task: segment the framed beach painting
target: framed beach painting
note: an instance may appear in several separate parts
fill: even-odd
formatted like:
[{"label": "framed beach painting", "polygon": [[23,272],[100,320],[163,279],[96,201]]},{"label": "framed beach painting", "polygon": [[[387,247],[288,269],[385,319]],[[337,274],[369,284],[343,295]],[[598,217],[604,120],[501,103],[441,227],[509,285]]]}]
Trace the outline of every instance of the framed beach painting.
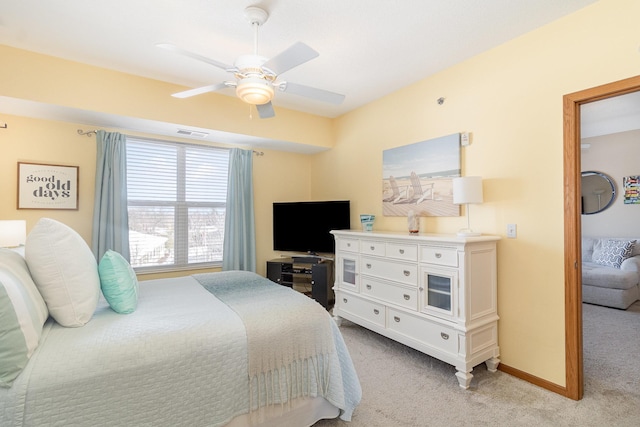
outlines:
[{"label": "framed beach painting", "polygon": [[18,162],[18,194],[17,209],[59,209],[78,210],[79,167],[58,165],[28,163]]},{"label": "framed beach painting", "polygon": [[382,193],[383,212],[384,216],[407,216],[410,210],[420,216],[460,216],[460,206],[453,204],[452,183],[453,178],[460,176],[461,169],[460,150],[460,133],[423,141],[383,151],[383,189]]}]

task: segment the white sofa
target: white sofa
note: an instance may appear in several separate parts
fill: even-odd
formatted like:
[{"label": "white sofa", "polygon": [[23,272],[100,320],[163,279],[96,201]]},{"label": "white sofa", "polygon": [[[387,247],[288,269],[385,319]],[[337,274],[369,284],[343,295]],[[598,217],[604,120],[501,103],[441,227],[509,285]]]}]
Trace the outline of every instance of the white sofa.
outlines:
[{"label": "white sofa", "polygon": [[[624,238],[582,237],[582,298],[583,302],[621,309],[626,309],[636,301],[640,299],[640,239]],[[627,253],[622,255],[624,244],[636,240],[637,244],[631,244]]]}]

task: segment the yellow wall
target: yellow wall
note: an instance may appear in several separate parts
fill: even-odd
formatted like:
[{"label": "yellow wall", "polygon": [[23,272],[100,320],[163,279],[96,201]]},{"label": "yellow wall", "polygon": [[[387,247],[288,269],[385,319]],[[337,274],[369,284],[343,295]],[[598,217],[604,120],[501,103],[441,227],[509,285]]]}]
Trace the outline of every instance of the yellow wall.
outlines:
[{"label": "yellow wall", "polygon": [[[335,195],[353,200],[352,222],[357,225],[359,213],[376,214],[375,229],[406,231],[406,218],[382,217],[382,150],[463,131],[472,132],[472,145],[462,148],[462,174],[484,176],[485,203],[472,206],[472,227],[484,233],[502,235],[498,251],[500,336],[501,358],[505,364],[560,385],[565,385],[563,233],[563,125],[562,98],[565,94],[640,74],[640,36],[636,19],[640,14],[640,2],[633,0],[605,0],[385,97],[338,119],[334,149],[315,156],[313,163],[312,198]],[[430,217],[421,219],[421,230],[429,232],[454,232],[466,224],[466,217]],[[506,239],[506,223],[517,223],[518,239]],[[443,106],[435,102],[439,97],[446,98]]]},{"label": "yellow wall", "polygon": [[[0,219],[27,219],[27,231],[42,217],[52,218],[71,226],[90,244],[91,240],[96,156],[95,137],[78,136],[77,129],[87,127],[78,124],[8,115],[0,115],[0,121],[9,125],[0,131]],[[272,202],[279,200],[307,200],[310,194],[309,181],[310,156],[262,149],[264,156],[254,157],[254,194],[257,238],[258,273],[265,274],[265,261],[280,255],[272,251]],[[17,210],[17,162],[79,166],[79,210]],[[145,279],[191,274],[192,270],[168,274],[146,274],[140,278]]]},{"label": "yellow wall", "polygon": [[[382,150],[461,131],[473,132],[473,143],[462,151],[462,174],[484,176],[485,203],[473,207],[472,226],[482,232],[504,236],[507,222],[518,224],[518,239],[504,239],[499,243],[498,266],[501,358],[505,364],[560,385],[565,385],[564,372],[562,95],[640,74],[640,38],[635,20],[640,14],[640,2],[633,0],[603,0],[590,7],[419,82],[335,120],[279,109],[276,120],[249,122],[245,106],[232,98],[211,94],[186,103],[167,96],[181,87],[0,46],[0,95],[112,113],[334,148],[311,157],[267,150],[264,157],[254,158],[258,269],[264,274],[264,261],[276,255],[271,249],[271,202],[307,199],[351,199],[353,223],[358,226],[358,213],[376,213],[376,229],[405,231],[406,219],[381,216]],[[80,166],[80,210],[76,212],[46,211],[47,215],[74,226],[88,241],[90,233],[95,148],[87,138],[76,135],[77,124],[0,115],[0,122],[7,121],[10,128],[0,131],[1,219],[28,218],[28,228],[45,212],[15,210],[16,161],[37,161]],[[422,219],[421,229],[430,232],[453,232],[465,225],[465,217]],[[439,97],[447,98],[442,106],[435,102]]]},{"label": "yellow wall", "polygon": [[4,96],[81,109],[218,130],[245,135],[256,136],[322,147],[331,147],[333,136],[331,120],[278,107],[277,116],[268,120],[250,120],[247,105],[234,97],[211,93],[188,99],[172,98],[171,94],[186,88],[154,80],[100,68],[0,45],[0,55],[2,62],[0,69],[0,95]]}]

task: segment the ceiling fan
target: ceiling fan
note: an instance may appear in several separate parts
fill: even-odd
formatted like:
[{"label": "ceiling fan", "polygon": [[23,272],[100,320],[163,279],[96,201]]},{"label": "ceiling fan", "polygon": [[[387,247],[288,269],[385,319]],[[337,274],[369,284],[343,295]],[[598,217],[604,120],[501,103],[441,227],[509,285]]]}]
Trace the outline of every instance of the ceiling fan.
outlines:
[{"label": "ceiling fan", "polygon": [[245,8],[244,15],[254,28],[254,53],[240,56],[230,65],[190,52],[171,44],[157,44],[158,47],[210,64],[233,74],[235,79],[175,93],[171,96],[179,98],[184,98],[215,91],[230,87],[236,89],[236,95],[245,102],[256,106],[260,118],[269,118],[275,115],[271,102],[276,90],[338,105],[344,100],[345,96],[340,94],[278,79],[281,74],[318,56],[318,52],[302,42],[297,42],[276,56],[269,59],[258,55],[258,28],[267,21],[268,14],[264,9],[254,6]]}]

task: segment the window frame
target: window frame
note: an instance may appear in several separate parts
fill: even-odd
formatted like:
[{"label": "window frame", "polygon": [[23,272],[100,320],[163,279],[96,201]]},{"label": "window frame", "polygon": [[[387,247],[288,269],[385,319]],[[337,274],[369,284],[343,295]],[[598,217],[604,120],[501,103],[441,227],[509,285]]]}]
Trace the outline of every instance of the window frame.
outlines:
[{"label": "window frame", "polygon": [[[226,210],[227,201],[225,192],[225,202],[218,202],[186,201],[186,185],[187,177],[186,173],[187,151],[190,147],[221,152],[226,152],[227,160],[226,164],[227,170],[226,178],[228,184],[228,160],[230,149],[222,147],[186,142],[148,138],[127,135],[127,162],[129,157],[128,147],[131,142],[145,144],[158,144],[176,148],[176,201],[148,200],[131,200],[127,193],[127,208],[132,207],[170,207],[174,209],[173,228],[174,232],[173,245],[174,252],[172,264],[164,264],[137,266],[132,266],[135,272],[139,274],[164,273],[202,269],[217,268],[222,267],[222,256],[220,260],[188,263],[189,243],[188,228],[179,232],[186,235],[181,238],[177,237],[182,224],[188,227],[189,208],[206,208]],[[127,163],[127,181],[129,181],[129,168]],[[224,228],[222,234],[222,247],[224,244]],[[129,225],[129,231],[132,231]]]}]

